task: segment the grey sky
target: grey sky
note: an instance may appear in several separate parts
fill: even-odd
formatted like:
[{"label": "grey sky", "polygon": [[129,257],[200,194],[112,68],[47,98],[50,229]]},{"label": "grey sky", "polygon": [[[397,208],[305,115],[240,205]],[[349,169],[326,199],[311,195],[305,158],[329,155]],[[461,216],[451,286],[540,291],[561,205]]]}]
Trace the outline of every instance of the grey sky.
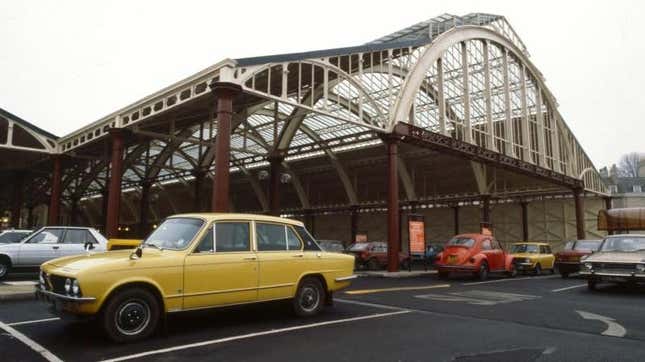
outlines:
[{"label": "grey sky", "polygon": [[57,135],[64,135],[222,59],[358,45],[412,24],[447,12],[460,15],[472,12],[485,12],[505,15],[528,47],[532,60],[542,72],[559,103],[561,113],[597,167],[616,162],[620,155],[632,151],[645,151],[645,98],[643,89],[645,85],[645,45],[643,24],[645,3],[637,1],[543,1],[539,2],[507,1],[395,1],[386,6],[382,2],[344,1],[260,1],[256,2],[204,1],[7,1],[0,2],[0,106]]}]

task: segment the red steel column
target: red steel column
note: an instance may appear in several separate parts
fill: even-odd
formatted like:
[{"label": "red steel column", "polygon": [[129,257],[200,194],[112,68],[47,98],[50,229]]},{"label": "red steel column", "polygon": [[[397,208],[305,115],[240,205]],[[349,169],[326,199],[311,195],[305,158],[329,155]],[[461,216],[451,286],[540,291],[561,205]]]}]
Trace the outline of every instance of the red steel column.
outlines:
[{"label": "red steel column", "polygon": [[270,208],[270,215],[276,216],[280,215],[280,180],[282,169],[282,165],[283,157],[278,155],[271,155],[268,159],[270,163],[270,184],[269,188]]},{"label": "red steel column", "polygon": [[224,82],[217,82],[210,85],[211,89],[217,100],[217,123],[215,165],[215,174],[213,180],[213,195],[211,208],[213,212],[229,212],[229,195],[230,179],[229,174],[230,152],[230,142],[232,126],[233,102],[234,97],[241,91],[241,87],[237,84]]},{"label": "red steel column", "polygon": [[453,207],[453,213],[454,227],[454,231],[455,235],[459,235],[460,234],[459,209],[460,207],[457,205]]},{"label": "red steel column", "polygon": [[387,266],[388,272],[395,272],[399,270],[400,233],[400,217],[399,198],[398,161],[397,159],[399,138],[390,135],[386,140],[388,159],[387,205],[388,211],[388,262]]},{"label": "red steel column", "polygon": [[520,204],[522,211],[522,229],[523,241],[527,241],[529,240],[528,219],[528,202],[526,201],[521,201]]},{"label": "red steel column", "polygon": [[108,192],[107,212],[106,221],[106,235],[108,239],[118,237],[118,230],[121,192],[122,168],[124,144],[123,139],[123,131],[120,129],[110,129],[110,133],[112,145],[111,150],[110,173]]},{"label": "red steel column", "polygon": [[[605,209],[608,210],[612,209],[612,198],[610,197],[606,197],[605,199],[604,197],[605,205]],[[613,235],[613,230],[608,230],[608,235]]]},{"label": "red steel column", "polygon": [[489,228],[491,223],[490,214],[490,195],[482,195],[482,210],[481,219],[482,217],[481,223],[485,223]]},{"label": "red steel column", "polygon": [[61,159],[60,155],[53,156],[53,170],[51,184],[51,193],[49,209],[48,216],[48,225],[55,225],[59,223],[60,208],[61,196]]},{"label": "red steel column", "polygon": [[576,222],[577,240],[584,240],[586,237],[585,227],[584,210],[584,201],[581,195],[583,192],[583,190],[578,188],[573,190],[575,209]]}]

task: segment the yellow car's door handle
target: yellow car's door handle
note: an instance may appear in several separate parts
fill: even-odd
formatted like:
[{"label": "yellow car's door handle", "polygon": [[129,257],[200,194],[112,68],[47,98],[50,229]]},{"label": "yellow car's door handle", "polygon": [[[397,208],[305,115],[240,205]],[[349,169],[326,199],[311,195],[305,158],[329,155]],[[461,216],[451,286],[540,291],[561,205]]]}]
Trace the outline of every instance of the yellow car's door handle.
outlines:
[{"label": "yellow car's door handle", "polygon": [[255,260],[258,258],[254,256],[251,257],[245,257],[244,260],[251,260],[249,261]]},{"label": "yellow car's door handle", "polygon": [[305,255],[303,254],[296,254],[291,257],[297,258],[301,258]]}]

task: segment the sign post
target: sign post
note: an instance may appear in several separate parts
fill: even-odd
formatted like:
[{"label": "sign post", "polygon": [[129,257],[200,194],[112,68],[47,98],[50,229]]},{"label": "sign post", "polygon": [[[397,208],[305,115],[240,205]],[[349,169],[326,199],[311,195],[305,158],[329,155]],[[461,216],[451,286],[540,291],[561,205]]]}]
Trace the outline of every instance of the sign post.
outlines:
[{"label": "sign post", "polygon": [[425,266],[426,272],[428,268],[427,261],[425,238],[425,228],[424,219],[423,215],[415,214],[408,214],[408,227],[409,245],[408,249],[409,253],[409,259],[408,268],[411,273],[412,265],[412,254],[422,254],[425,262]]}]

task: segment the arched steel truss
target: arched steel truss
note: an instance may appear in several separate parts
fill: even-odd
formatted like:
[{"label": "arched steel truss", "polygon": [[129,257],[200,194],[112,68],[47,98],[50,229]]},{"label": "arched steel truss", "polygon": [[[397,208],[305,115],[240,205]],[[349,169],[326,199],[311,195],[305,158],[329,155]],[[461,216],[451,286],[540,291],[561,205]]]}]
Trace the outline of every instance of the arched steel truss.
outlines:
[{"label": "arched steel truss", "polygon": [[[290,166],[290,162],[313,157],[327,157],[345,191],[348,206],[361,203],[343,164],[337,157],[337,153],[382,144],[379,135],[392,133],[398,123],[405,123],[468,143],[545,169],[564,176],[581,179],[587,191],[604,195],[607,191],[597,171],[558,111],[555,98],[548,89],[540,72],[530,60],[526,48],[505,18],[486,14],[470,14],[463,17],[443,15],[359,47],[316,52],[223,61],[59,140],[57,144],[57,152],[68,153],[105,137],[109,128],[125,128],[149,137],[149,143],[128,148],[123,175],[123,189],[137,189],[142,182],[149,181],[160,187],[169,182],[179,182],[187,185],[197,172],[210,173],[214,156],[215,122],[212,111],[197,122],[161,135],[144,132],[147,119],[159,119],[186,104],[210,96],[207,85],[216,80],[240,84],[244,94],[260,100],[236,109],[231,145],[231,172],[242,174],[252,187],[261,209],[268,209],[267,197],[253,170],[268,167],[267,156],[278,154],[284,157],[283,168],[293,176],[292,185],[304,210],[312,207],[300,181]],[[69,172],[63,183],[70,197],[90,197],[99,193],[105,186],[109,161],[87,161]],[[398,171],[408,200],[416,199],[415,189],[404,164]]]}]

